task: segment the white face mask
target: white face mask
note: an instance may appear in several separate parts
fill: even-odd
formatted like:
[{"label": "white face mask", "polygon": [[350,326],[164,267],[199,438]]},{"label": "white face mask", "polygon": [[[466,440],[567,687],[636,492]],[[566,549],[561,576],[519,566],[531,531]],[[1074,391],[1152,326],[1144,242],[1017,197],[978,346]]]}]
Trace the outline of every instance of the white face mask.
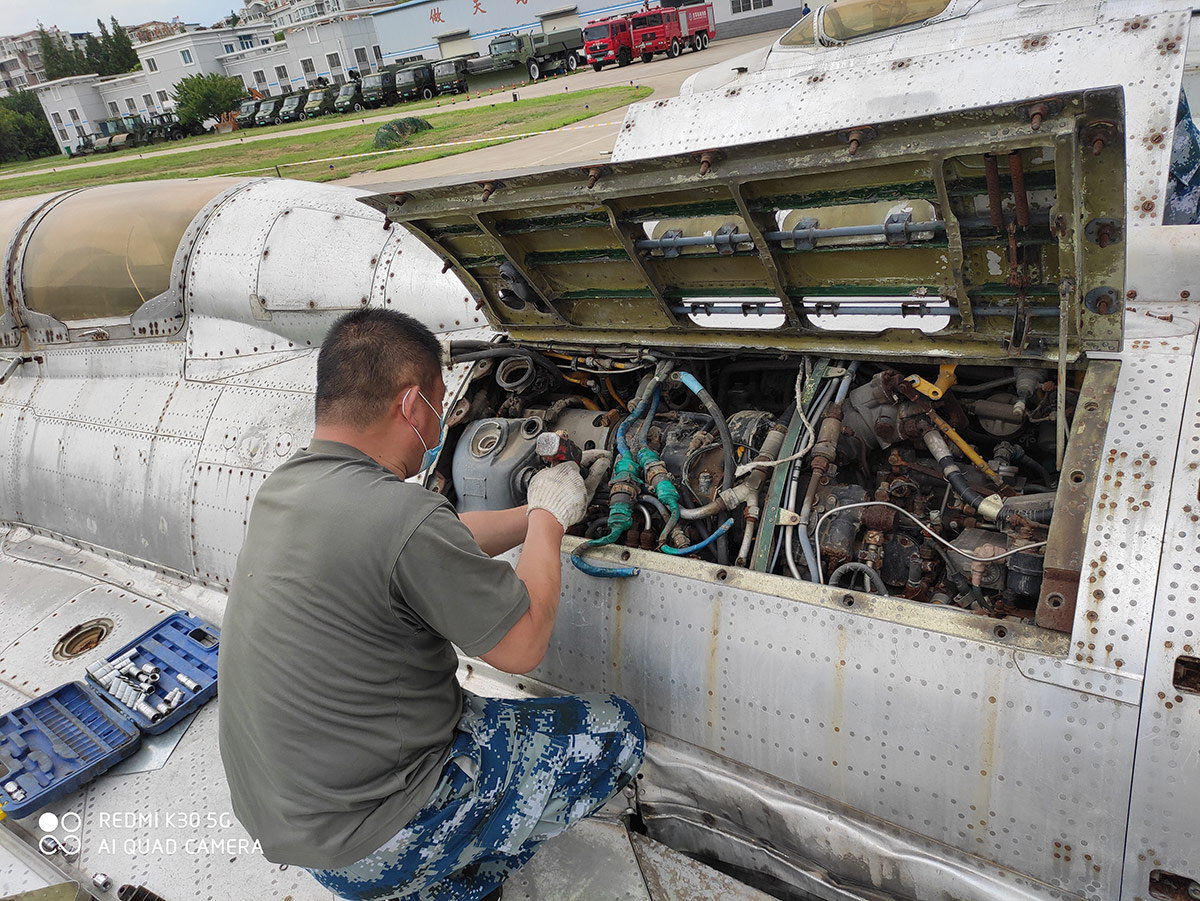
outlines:
[{"label": "white face mask", "polygon": [[430,468],[434,463],[444,443],[445,415],[438,416],[437,410],[419,389],[418,394],[439,419],[439,435],[437,444],[432,447],[428,446],[419,432],[410,420],[409,423],[424,448],[424,453],[418,471],[423,472]]}]

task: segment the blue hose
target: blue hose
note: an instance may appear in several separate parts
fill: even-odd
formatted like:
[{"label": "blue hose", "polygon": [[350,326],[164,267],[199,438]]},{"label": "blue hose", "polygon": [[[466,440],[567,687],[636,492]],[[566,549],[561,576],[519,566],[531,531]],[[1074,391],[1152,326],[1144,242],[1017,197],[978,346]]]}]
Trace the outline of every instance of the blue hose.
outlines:
[{"label": "blue hose", "polygon": [[734,520],[731,516],[725,521],[705,539],[691,546],[683,548],[676,548],[664,545],[661,549],[664,553],[677,556],[683,556],[698,552],[728,532],[734,524]]}]

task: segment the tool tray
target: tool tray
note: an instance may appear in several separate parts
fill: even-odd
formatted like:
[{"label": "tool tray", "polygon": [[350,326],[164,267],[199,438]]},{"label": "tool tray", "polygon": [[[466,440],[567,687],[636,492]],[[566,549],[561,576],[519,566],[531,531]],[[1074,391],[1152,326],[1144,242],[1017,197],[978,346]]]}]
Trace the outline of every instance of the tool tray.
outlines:
[{"label": "tool tray", "polygon": [[[72,792],[134,753],[140,746],[143,734],[162,734],[216,695],[219,633],[214,627],[186,613],[173,614],[104,659],[114,661],[135,648],[134,664],[150,663],[160,669],[158,699],[174,687],[182,690],[185,699],[157,722],[116,700],[89,673],[86,683],[69,682],[7,713],[0,715],[0,806],[6,816],[23,817]],[[26,795],[18,801],[1,786],[14,781]],[[175,678],[181,674],[199,687],[194,692]]]}]

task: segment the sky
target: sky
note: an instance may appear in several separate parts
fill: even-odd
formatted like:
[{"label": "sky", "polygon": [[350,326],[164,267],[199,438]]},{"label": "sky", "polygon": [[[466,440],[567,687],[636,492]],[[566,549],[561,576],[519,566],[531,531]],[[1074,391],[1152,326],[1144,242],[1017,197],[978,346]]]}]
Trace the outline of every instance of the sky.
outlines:
[{"label": "sky", "polygon": [[60,30],[70,32],[97,31],[96,19],[100,17],[106,24],[114,15],[122,25],[133,25],[152,20],[170,21],[177,15],[183,21],[208,26],[242,5],[242,0],[106,0],[51,0],[45,3],[30,3],[0,0],[0,34],[17,34],[36,29],[40,21],[45,27],[57,26]]}]

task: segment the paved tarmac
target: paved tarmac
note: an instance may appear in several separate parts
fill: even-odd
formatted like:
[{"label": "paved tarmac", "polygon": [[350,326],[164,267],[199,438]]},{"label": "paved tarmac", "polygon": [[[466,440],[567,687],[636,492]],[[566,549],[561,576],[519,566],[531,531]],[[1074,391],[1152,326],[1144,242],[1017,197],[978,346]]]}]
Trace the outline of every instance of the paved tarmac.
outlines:
[{"label": "paved tarmac", "polygon": [[[627,106],[558,131],[422,163],[385,173],[370,170],[336,182],[351,185],[390,184],[402,179],[419,179],[530,166],[566,165],[574,161],[591,161],[610,152]],[[574,91],[628,84],[646,85],[654,89],[656,97],[675,96],[684,80],[693,73],[774,41],[782,32],[768,32],[729,39],[717,39],[704,52],[685,51],[674,60],[659,56],[646,65],[638,61],[625,68],[609,66],[597,73],[587,66],[568,78],[546,78],[533,85],[518,86],[517,93],[522,98],[546,96],[569,90]],[[136,160],[327,131],[396,118],[400,106],[365,112],[361,117],[266,133],[250,130],[224,140],[199,145],[185,141],[167,147],[0,175],[0,180],[125,163]],[[422,117],[511,101],[510,89],[476,99],[456,99],[455,103],[417,110]]]},{"label": "paved tarmac", "polygon": [[[532,167],[559,167],[601,159],[611,152],[628,107],[623,107],[566,128],[500,145],[496,145],[386,171],[368,171],[355,174],[334,183],[356,186],[394,185],[402,181],[431,179]],[[686,51],[673,60],[658,56],[648,64],[637,62],[625,68],[607,67],[597,73],[590,68],[565,80],[551,81],[521,90],[521,96],[540,96],[569,88],[571,91],[633,83],[653,87],[655,99],[676,96],[684,80],[696,72],[775,41],[783,32],[773,31],[713,42],[706,51]]]}]

